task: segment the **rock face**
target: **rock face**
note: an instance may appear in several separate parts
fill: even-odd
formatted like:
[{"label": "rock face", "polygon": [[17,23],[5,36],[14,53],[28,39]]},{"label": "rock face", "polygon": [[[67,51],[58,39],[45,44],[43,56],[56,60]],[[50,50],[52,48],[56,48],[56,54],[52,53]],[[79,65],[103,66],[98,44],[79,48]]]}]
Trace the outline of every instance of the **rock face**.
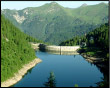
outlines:
[{"label": "rock face", "polygon": [[[13,15],[13,16],[17,22],[21,24],[26,18],[24,16],[20,16],[17,11],[16,14]],[[26,13],[27,13],[27,12],[26,11]]]},{"label": "rock face", "polygon": [[87,61],[91,63],[96,63],[94,64],[102,62],[103,58],[92,57],[85,54],[81,54]]},{"label": "rock face", "polygon": [[103,3],[102,3],[95,5],[88,5],[84,4],[80,7],[72,9],[68,8],[65,8],[61,6],[57,3],[56,2],[52,2],[39,7],[29,7],[22,10],[12,10],[6,9],[2,10],[2,14],[3,14],[9,19],[18,27],[20,27],[20,29],[27,34],[28,34],[34,37],[40,39],[38,40],[42,40],[45,42],[49,42],[57,45],[63,41],[67,40],[74,37],[74,36],[78,35],[82,35],[89,32],[98,27],[102,24],[108,22],[108,5]]},{"label": "rock face", "polygon": [[23,68],[18,71],[19,72],[15,74],[15,76],[9,79],[4,82],[1,83],[1,87],[8,87],[15,84],[16,83],[22,79],[23,75],[25,75],[29,69],[30,69],[36,65],[37,64],[41,62],[41,60],[37,58],[38,59],[35,59],[31,62],[30,63],[23,66]]},{"label": "rock face", "polygon": [[85,3],[80,6],[82,7],[86,7],[88,5]]}]

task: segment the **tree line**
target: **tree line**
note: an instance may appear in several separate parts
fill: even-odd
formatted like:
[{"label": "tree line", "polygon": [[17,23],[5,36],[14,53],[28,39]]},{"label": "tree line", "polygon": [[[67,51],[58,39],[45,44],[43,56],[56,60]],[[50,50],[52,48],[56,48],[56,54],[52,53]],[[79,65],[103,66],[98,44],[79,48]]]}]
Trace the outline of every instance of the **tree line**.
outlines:
[{"label": "tree line", "polygon": [[29,63],[31,61],[36,58],[35,51],[32,49],[30,44],[28,43],[31,42],[43,42],[32,37],[27,35],[28,34],[25,34],[22,32],[16,27],[8,20],[2,15],[1,16],[1,82],[2,82],[8,79],[13,76],[14,76],[14,73],[18,72],[19,69],[22,68],[23,65]]},{"label": "tree line", "polygon": [[99,48],[103,51],[104,51],[105,54],[106,52],[106,57],[109,58],[109,25],[110,24],[106,23],[100,26],[100,27],[95,29],[87,34],[86,34],[82,36],[76,36],[73,38],[69,40],[67,40],[59,44],[59,45],[66,46],[72,46],[77,45],[89,47],[95,47]]}]

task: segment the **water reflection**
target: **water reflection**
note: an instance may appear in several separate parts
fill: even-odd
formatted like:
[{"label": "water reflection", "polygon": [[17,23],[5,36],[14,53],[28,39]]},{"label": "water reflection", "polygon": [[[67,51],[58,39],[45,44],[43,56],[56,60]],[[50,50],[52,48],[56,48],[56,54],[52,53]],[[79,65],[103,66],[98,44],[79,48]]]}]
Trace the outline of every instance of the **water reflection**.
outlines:
[{"label": "water reflection", "polygon": [[109,84],[108,79],[105,75],[104,78],[100,78],[103,80],[101,81],[96,83],[97,85],[97,87],[102,87],[109,88]]},{"label": "water reflection", "polygon": [[67,52],[65,51],[60,52],[58,51],[45,51],[49,53],[49,54],[53,54],[64,55],[74,55],[74,58],[76,54],[77,56],[79,53],[74,51],[70,52],[72,51]]},{"label": "water reflection", "polygon": [[[42,63],[36,66],[35,66],[33,70],[29,70],[28,73],[21,81],[14,85],[14,87],[44,87],[50,87],[54,86],[57,87],[76,87],[78,85],[79,87],[87,87],[91,86],[93,87],[98,86],[94,83],[101,81],[103,81],[99,78],[104,76],[99,72],[94,64],[91,64],[92,65],[91,67],[89,62],[85,61],[85,60],[82,56],[78,55],[58,55],[50,54],[47,52],[38,52],[38,50],[36,54],[37,56],[37,57],[42,59],[43,61]],[[51,78],[56,80],[57,81],[52,81]],[[52,69],[54,72],[54,73],[50,72]],[[54,74],[55,72],[55,75],[53,76],[51,75]],[[57,66],[56,64],[57,62]],[[47,77],[48,75],[48,79]],[[78,84],[76,85],[74,84]]]},{"label": "water reflection", "polygon": [[27,73],[29,72],[31,75],[32,69],[35,67],[31,67],[33,68],[29,69]]},{"label": "water reflection", "polygon": [[77,55],[74,55],[74,59],[76,56]]},{"label": "water reflection", "polygon": [[102,67],[97,64],[94,64],[97,66],[101,73],[103,73],[103,77],[101,77],[101,81],[96,83],[97,85],[97,87],[102,87],[109,88],[109,70],[107,69],[109,69],[106,65],[102,64],[101,63]]},{"label": "water reflection", "polygon": [[[34,67],[32,67],[32,68],[28,70],[25,74],[25,75],[22,76],[22,80],[27,74],[31,74],[32,70]],[[16,84],[12,85],[9,87],[15,87]]]}]

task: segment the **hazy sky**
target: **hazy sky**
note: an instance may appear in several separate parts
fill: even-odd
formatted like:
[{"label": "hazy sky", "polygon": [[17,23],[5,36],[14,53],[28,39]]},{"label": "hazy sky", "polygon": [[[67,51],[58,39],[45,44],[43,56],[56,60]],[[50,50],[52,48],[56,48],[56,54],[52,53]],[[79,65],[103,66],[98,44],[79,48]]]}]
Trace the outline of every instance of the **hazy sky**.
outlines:
[{"label": "hazy sky", "polygon": [[[45,4],[48,3],[53,2],[51,1],[1,1],[1,9],[17,9],[18,10],[23,9],[27,7],[37,7]],[[64,7],[75,8],[79,7],[80,6],[85,3],[88,5],[92,5],[97,4],[102,2],[107,3],[109,2],[107,1],[53,1],[56,2]]]}]

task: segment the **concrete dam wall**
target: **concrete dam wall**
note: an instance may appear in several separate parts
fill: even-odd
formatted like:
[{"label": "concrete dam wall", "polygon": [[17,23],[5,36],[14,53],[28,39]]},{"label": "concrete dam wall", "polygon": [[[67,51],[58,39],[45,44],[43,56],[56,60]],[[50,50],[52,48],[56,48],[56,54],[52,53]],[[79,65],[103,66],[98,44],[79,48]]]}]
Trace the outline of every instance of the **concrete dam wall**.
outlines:
[{"label": "concrete dam wall", "polygon": [[78,51],[76,50],[80,48],[80,46],[46,46],[46,48],[44,49],[51,51],[57,51],[66,52],[69,51],[67,52],[74,51]]},{"label": "concrete dam wall", "polygon": [[38,43],[34,44],[35,43],[31,43],[32,47],[32,48],[37,49],[48,51],[52,51],[65,52],[76,52],[78,48],[79,50],[80,46],[60,46],[50,45],[52,46],[43,44]]},{"label": "concrete dam wall", "polygon": [[31,43],[33,49],[39,49],[39,47],[40,43],[35,43],[37,44]]}]

